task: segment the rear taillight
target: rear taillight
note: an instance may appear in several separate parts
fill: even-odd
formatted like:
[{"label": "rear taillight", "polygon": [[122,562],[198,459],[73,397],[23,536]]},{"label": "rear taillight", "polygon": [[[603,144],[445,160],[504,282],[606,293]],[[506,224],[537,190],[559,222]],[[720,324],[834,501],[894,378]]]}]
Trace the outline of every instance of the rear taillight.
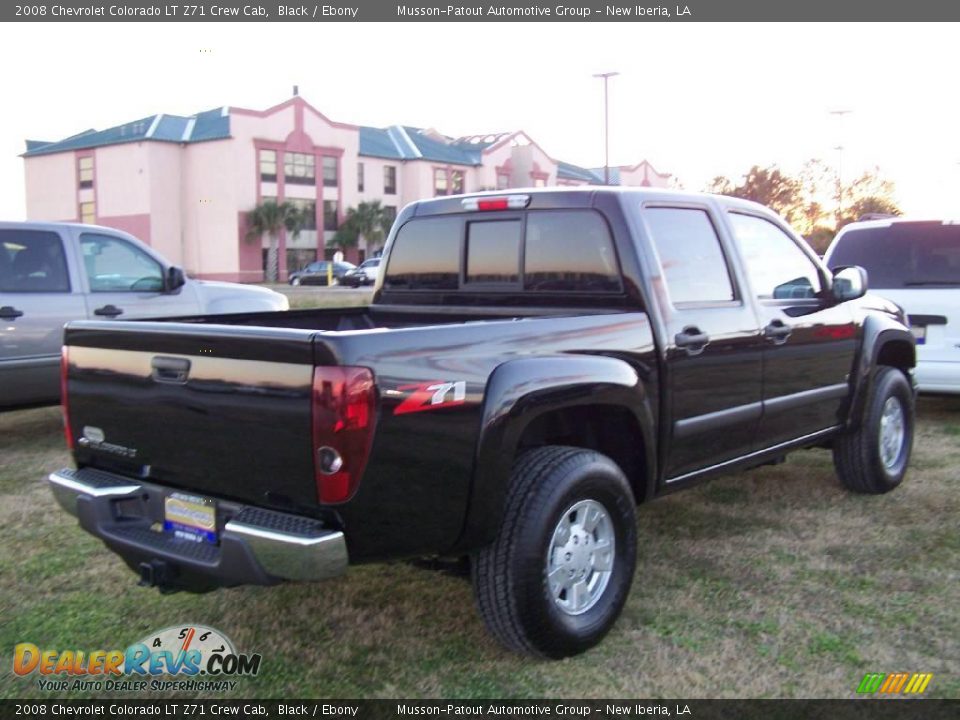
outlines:
[{"label": "rear taillight", "polygon": [[375,387],[372,373],[367,368],[345,367],[317,367],[314,372],[312,395],[312,428],[315,475],[320,503],[339,503],[348,500],[356,491],[369,455],[375,419]]},{"label": "rear taillight", "polygon": [[63,419],[65,437],[68,448],[73,451],[75,447],[74,438],[70,423],[69,413],[68,390],[69,347],[63,346],[61,353],[61,380],[60,384],[61,396],[61,404]]}]

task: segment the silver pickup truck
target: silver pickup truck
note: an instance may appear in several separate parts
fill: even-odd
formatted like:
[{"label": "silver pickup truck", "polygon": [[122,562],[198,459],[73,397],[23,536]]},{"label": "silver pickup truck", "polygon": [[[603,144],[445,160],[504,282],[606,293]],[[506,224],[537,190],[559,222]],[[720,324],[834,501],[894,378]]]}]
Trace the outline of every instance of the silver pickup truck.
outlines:
[{"label": "silver pickup truck", "polygon": [[228,283],[193,280],[133,236],[114,229],[87,225],[58,223],[0,222],[0,409],[59,401],[59,369],[63,325],[69,320],[181,316],[283,310],[289,308],[286,297],[269,289]]}]

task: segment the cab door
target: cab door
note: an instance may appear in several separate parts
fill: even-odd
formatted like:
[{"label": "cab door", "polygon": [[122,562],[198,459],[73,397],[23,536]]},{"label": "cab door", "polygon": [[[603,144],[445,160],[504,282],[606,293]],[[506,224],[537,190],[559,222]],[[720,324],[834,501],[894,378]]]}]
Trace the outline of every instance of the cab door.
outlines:
[{"label": "cab door", "polygon": [[162,264],[142,247],[122,236],[84,230],[79,233],[81,268],[87,287],[87,314],[90,319],[128,319],[140,317],[166,317],[199,314],[202,310],[195,292],[189,283],[172,292],[165,292],[164,274],[165,270]]},{"label": "cab door", "polygon": [[666,330],[664,367],[666,374],[664,426],[670,430],[661,453],[665,481],[679,481],[711,467],[750,453],[762,410],[762,355],[764,347],[753,306],[744,299],[712,208],[688,203],[647,205],[640,211],[658,258],[653,280]]},{"label": "cab door", "polygon": [[826,273],[797,238],[770,218],[736,209],[727,214],[758,308],[763,337],[763,416],[758,435],[758,450],[812,435],[841,423],[840,410],[850,391],[850,380],[857,344],[857,329],[850,304],[833,302],[826,291]]},{"label": "cab door", "polygon": [[11,406],[30,403],[55,402],[59,399],[59,367],[64,323],[81,318],[85,316],[84,299],[69,271],[68,250],[60,234],[52,230],[7,227],[0,229],[0,406]]}]

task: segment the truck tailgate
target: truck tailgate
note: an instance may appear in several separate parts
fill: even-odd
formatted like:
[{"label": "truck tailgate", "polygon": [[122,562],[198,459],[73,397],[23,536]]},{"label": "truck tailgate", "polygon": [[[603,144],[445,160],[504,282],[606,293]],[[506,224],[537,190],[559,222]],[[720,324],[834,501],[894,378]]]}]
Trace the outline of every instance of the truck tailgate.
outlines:
[{"label": "truck tailgate", "polygon": [[314,360],[313,331],[181,324],[164,322],[82,322],[68,324],[65,339],[68,426],[75,442],[77,463],[192,491],[280,509],[316,508],[317,496],[311,449],[311,388]]}]

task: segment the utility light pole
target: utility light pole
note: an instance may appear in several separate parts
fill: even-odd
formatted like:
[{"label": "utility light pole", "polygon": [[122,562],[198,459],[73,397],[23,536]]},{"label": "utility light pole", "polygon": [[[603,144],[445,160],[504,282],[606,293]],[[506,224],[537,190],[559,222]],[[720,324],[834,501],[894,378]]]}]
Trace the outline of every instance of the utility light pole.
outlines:
[{"label": "utility light pole", "polygon": [[[842,194],[843,190],[842,173],[842,157],[844,146],[840,144],[833,148],[838,151],[837,188],[837,206],[836,221],[838,230],[842,219],[842,207],[843,199]],[[842,130],[842,117],[849,114],[853,111],[848,109],[829,110],[830,115],[837,116]],[[842,133],[838,133],[841,135],[841,144],[842,142]]]},{"label": "utility light pole", "polygon": [[593,77],[598,78],[602,78],[604,83],[604,133],[605,153],[604,176],[604,185],[610,185],[609,172],[609,116],[608,93],[608,84],[609,78],[619,75],[619,72],[602,73],[594,74]]}]

